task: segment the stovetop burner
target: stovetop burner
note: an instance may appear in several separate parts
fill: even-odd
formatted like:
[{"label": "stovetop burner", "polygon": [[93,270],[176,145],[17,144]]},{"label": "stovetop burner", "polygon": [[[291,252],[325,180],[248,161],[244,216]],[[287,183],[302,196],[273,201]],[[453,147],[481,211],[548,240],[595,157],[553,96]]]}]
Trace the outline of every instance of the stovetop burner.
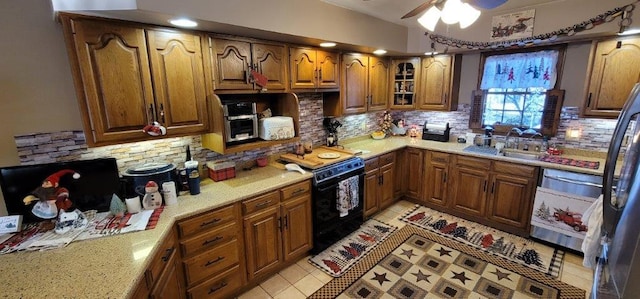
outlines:
[{"label": "stovetop burner", "polygon": [[339,162],[328,165],[324,167],[319,168],[312,171],[313,175],[314,175],[313,180],[314,185],[336,178],[343,174],[359,170],[364,168],[364,160],[359,157],[355,157]]}]

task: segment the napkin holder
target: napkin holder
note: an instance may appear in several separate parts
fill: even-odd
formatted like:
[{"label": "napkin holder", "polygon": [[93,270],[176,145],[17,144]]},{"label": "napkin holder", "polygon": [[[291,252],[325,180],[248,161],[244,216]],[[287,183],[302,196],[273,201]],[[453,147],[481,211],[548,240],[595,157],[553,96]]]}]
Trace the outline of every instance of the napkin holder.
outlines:
[{"label": "napkin holder", "polygon": [[429,140],[443,142],[448,142],[450,135],[450,130],[449,123],[444,124],[446,125],[429,124],[425,121],[423,128],[422,139],[425,140]]}]

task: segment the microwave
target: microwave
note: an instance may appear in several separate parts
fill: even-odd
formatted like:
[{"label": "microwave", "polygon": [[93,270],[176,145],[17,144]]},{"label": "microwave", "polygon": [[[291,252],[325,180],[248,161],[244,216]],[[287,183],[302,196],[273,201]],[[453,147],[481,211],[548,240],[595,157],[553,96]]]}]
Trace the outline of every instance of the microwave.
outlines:
[{"label": "microwave", "polygon": [[224,121],[226,136],[226,143],[235,142],[239,142],[251,140],[259,137],[258,134],[258,118],[256,110],[256,103],[252,102],[233,102],[223,104]]}]

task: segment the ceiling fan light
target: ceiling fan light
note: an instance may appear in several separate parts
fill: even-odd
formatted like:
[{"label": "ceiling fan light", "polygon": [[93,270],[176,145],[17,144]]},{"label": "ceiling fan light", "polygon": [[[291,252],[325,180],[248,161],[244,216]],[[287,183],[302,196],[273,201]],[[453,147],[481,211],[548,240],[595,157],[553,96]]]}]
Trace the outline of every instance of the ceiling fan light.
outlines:
[{"label": "ceiling fan light", "polygon": [[461,29],[465,29],[466,28],[472,24],[478,19],[481,14],[481,11],[474,8],[470,5],[468,3],[464,3],[460,12],[460,16],[459,17],[460,21],[460,25],[459,23]]},{"label": "ceiling fan light", "polygon": [[439,19],[440,19],[441,11],[433,5],[429,10],[422,15],[417,21],[425,28],[430,31],[435,31],[435,28]]},{"label": "ceiling fan light", "polygon": [[446,24],[454,24],[458,22],[459,20],[459,13],[463,8],[462,2],[459,0],[447,0],[445,4],[444,5],[441,16],[441,20]]}]

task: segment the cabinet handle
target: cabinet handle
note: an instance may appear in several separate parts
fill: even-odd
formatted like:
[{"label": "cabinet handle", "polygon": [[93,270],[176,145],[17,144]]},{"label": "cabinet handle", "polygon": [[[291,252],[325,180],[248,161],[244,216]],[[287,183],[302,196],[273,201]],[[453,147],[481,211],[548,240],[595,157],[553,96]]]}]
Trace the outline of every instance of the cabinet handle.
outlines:
[{"label": "cabinet handle", "polygon": [[307,190],[304,188],[300,188],[298,189],[291,193],[293,194],[290,195],[294,196],[305,192]]},{"label": "cabinet handle", "polygon": [[226,257],[220,256],[214,260],[208,261],[205,265],[205,267],[207,267],[216,263],[224,259]]},{"label": "cabinet handle", "polygon": [[165,250],[165,255],[160,259],[164,262],[167,262],[171,256],[171,255],[175,249],[176,248],[172,247]]},{"label": "cabinet handle", "polygon": [[254,207],[258,208],[262,208],[269,205],[271,202],[271,200],[266,201],[255,205],[257,206]]},{"label": "cabinet handle", "polygon": [[224,238],[220,236],[217,236],[213,239],[207,240],[202,243],[203,246],[207,245],[211,243],[216,242]]},{"label": "cabinet handle", "polygon": [[444,104],[447,104],[448,98],[448,96],[446,92],[444,95]]},{"label": "cabinet handle", "polygon": [[484,181],[483,192],[485,192],[487,191],[487,181],[486,180]]},{"label": "cabinet handle", "polygon": [[591,105],[592,94],[591,91],[588,95],[587,103],[587,107],[590,107]]},{"label": "cabinet handle", "polygon": [[165,115],[163,105],[161,102],[160,107],[160,113],[161,123],[164,124],[165,122]]},{"label": "cabinet handle", "polygon": [[285,215],[284,220],[284,228],[287,229],[288,227],[288,215]]},{"label": "cabinet handle", "polygon": [[227,284],[226,282],[223,282],[211,288],[208,293],[209,295],[219,290],[220,289],[221,289],[228,285]]},{"label": "cabinet handle", "polygon": [[250,71],[246,70],[244,71],[245,81],[246,84],[250,84],[249,76],[249,72]]},{"label": "cabinet handle", "polygon": [[153,104],[150,104],[149,107],[149,118],[150,122],[156,121],[155,120],[154,109]]},{"label": "cabinet handle", "polygon": [[322,69],[321,67],[318,71],[318,75],[319,81],[322,81]]},{"label": "cabinet handle", "polygon": [[278,220],[278,227],[279,231],[282,231],[282,217],[279,217]]},{"label": "cabinet handle", "polygon": [[445,171],[443,179],[443,183],[446,183],[447,181],[447,174]]},{"label": "cabinet handle", "polygon": [[495,188],[495,182],[493,182],[491,188],[491,192],[493,195]]},{"label": "cabinet handle", "polygon": [[220,221],[221,219],[219,218],[217,218],[207,222],[203,222],[200,226],[201,227],[207,226],[212,224],[216,224],[215,223]]}]

